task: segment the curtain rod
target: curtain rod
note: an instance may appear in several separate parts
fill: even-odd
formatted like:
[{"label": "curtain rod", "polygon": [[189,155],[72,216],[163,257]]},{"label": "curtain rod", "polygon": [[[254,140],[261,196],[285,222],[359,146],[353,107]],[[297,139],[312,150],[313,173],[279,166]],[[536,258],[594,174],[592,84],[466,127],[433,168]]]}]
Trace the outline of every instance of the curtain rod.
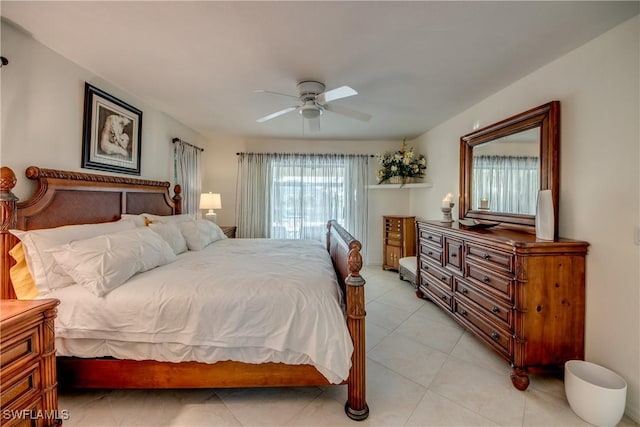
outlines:
[{"label": "curtain rod", "polygon": [[361,154],[333,153],[279,153],[261,152],[257,153],[249,152],[242,153],[240,152],[236,152],[236,155],[247,154],[264,154],[271,155],[275,154],[279,155],[283,154],[300,155],[321,155],[332,154],[350,156],[361,156],[363,155],[371,157],[375,157],[375,155],[371,154]]},{"label": "curtain rod", "polygon": [[177,142],[181,142],[184,144],[188,145],[197,149],[201,151],[202,153],[204,150],[204,149],[195,145],[189,143],[180,139],[181,138],[173,138],[172,142],[175,144]]}]

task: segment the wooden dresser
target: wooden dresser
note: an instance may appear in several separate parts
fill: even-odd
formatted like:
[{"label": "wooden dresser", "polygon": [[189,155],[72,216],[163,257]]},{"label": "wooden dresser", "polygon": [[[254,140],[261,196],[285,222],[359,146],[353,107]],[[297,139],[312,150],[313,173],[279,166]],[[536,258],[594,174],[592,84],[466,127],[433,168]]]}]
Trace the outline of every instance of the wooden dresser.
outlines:
[{"label": "wooden dresser", "polygon": [[401,258],[415,255],[415,216],[383,216],[383,269],[388,270],[399,270],[399,259]]},{"label": "wooden dresser", "polygon": [[57,390],[54,321],[59,300],[48,299],[31,301],[9,300],[0,300],[0,408],[0,425],[5,426],[52,426],[61,424],[57,401]]},{"label": "wooden dresser", "polygon": [[535,235],[506,229],[476,230],[468,229],[456,223],[448,224],[435,221],[418,221],[418,296],[428,298],[441,307],[485,344],[512,364],[511,380],[516,388],[524,391],[529,385],[528,373],[561,370],[567,360],[584,358],[585,289],[585,261],[588,243],[574,240],[537,241]]}]

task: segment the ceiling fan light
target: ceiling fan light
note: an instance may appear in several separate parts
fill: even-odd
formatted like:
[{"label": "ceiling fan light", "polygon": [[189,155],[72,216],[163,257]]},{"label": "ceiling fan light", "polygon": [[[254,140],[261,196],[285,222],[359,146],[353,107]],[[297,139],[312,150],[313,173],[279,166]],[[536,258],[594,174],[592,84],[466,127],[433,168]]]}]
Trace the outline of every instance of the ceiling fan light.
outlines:
[{"label": "ceiling fan light", "polygon": [[300,113],[304,118],[309,119],[313,119],[317,118],[322,114],[322,110],[318,108],[315,106],[311,106],[305,105],[300,108]]}]

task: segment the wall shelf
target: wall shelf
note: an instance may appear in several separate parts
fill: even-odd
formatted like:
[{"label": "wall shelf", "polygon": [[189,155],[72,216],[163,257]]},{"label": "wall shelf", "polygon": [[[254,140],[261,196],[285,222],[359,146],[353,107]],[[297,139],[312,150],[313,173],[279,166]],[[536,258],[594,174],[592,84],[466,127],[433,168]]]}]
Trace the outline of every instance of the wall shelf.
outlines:
[{"label": "wall shelf", "polygon": [[369,190],[378,190],[399,189],[407,189],[428,188],[433,187],[433,183],[408,183],[403,185],[401,184],[376,184],[367,186]]}]

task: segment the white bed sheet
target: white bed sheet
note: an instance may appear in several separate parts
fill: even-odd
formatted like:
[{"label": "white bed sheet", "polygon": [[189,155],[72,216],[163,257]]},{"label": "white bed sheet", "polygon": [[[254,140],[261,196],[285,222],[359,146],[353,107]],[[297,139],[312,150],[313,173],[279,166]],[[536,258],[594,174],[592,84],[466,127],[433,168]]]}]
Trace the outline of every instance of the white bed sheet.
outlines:
[{"label": "white bed sheet", "polygon": [[118,358],[140,360],[148,359],[177,362],[192,360],[210,363],[222,360],[236,360],[250,363],[277,362],[296,364],[312,364],[333,384],[348,378],[353,347],[345,322],[341,294],[328,252],[320,242],[295,240],[247,239],[228,239],[213,243],[203,250],[181,254],[175,262],[134,276],[123,285],[100,298],[78,285],[63,288],[50,295],[61,300],[56,321],[57,353],[66,356],[97,357],[110,356]]}]

